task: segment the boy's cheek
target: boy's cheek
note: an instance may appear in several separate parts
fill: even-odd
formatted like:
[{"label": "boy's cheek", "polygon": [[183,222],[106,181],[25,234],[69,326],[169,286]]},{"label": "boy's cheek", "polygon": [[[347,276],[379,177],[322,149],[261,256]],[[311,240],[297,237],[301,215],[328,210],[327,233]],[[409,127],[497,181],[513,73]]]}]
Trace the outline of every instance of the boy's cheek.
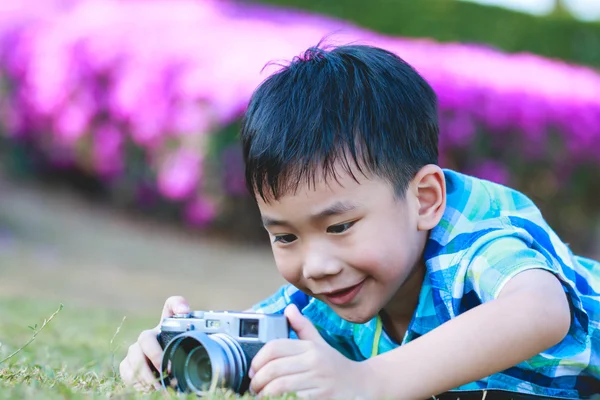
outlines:
[{"label": "boy's cheek", "polygon": [[388,263],[392,262],[397,265],[398,261],[397,257],[388,257],[386,251],[389,252],[389,249],[385,249],[379,244],[364,244],[348,251],[348,254],[346,254],[345,261],[348,266],[356,270],[360,271],[361,274],[376,277],[386,274],[386,270],[393,266]]},{"label": "boy's cheek", "polygon": [[296,286],[302,281],[303,274],[302,273],[302,264],[296,260],[291,257],[287,256],[283,256],[279,257],[276,254],[275,261],[278,271],[283,278],[290,283]]}]

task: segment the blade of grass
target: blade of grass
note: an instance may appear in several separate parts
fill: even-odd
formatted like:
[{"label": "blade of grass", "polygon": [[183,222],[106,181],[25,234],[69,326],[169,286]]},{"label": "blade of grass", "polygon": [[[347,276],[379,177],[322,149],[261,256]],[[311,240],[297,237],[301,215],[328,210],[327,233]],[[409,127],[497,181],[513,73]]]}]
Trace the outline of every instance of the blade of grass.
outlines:
[{"label": "blade of grass", "polygon": [[34,341],[37,336],[48,324],[63,308],[62,302],[59,307],[49,318],[45,319],[42,325],[39,329],[34,329],[34,332],[31,338],[22,346],[6,357],[4,359],[0,360],[0,364],[2,364],[10,359],[16,355],[26,347]]}]

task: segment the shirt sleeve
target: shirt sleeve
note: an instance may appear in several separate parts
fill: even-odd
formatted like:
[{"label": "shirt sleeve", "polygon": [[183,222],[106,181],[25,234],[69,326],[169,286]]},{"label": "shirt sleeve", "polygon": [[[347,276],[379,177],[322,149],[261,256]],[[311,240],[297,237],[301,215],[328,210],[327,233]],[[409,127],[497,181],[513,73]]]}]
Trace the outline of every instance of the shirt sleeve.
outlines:
[{"label": "shirt sleeve", "polygon": [[291,304],[295,304],[301,312],[309,303],[309,296],[304,293],[291,284],[287,284],[280,287],[275,293],[263,300],[253,305],[250,309],[254,312],[270,314],[282,314],[287,306]]},{"label": "shirt sleeve", "polygon": [[469,287],[476,292],[482,302],[487,302],[497,298],[508,281],[521,272],[532,269],[542,269],[556,274],[556,270],[541,253],[529,247],[521,239],[514,237],[504,237],[484,244],[474,253],[466,271],[466,278],[465,287]]},{"label": "shirt sleeve", "polygon": [[567,341],[573,340],[582,344],[589,340],[588,331],[588,317],[583,307],[582,302],[576,288],[575,282],[571,282],[565,275],[558,262],[550,258],[541,251],[530,246],[526,242],[515,236],[507,236],[494,239],[484,243],[475,249],[466,269],[464,283],[463,296],[472,297],[468,295],[474,292],[481,303],[485,303],[498,298],[502,290],[509,281],[518,274],[527,270],[536,269],[541,269],[551,272],[561,283],[569,301],[571,310],[571,326]]}]

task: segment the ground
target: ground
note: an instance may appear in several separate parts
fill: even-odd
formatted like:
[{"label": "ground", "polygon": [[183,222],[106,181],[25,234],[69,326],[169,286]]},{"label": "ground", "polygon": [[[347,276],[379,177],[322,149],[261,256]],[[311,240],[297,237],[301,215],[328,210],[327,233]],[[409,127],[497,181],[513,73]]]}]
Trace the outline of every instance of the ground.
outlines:
[{"label": "ground", "polygon": [[52,302],[64,302],[67,308],[75,304],[107,307],[130,315],[134,313],[157,315],[167,297],[176,294],[185,296],[194,308],[241,309],[271,293],[284,282],[278,275],[268,246],[235,243],[187,234],[176,228],[132,216],[86,200],[66,190],[0,181],[0,293],[5,296],[22,294]]},{"label": "ground", "polygon": [[[0,399],[17,399],[141,398],[162,399],[168,396],[161,392],[146,395],[136,394],[123,386],[118,377],[118,365],[140,332],[157,325],[165,298],[177,294],[186,297],[194,309],[221,309],[240,310],[269,295],[283,283],[277,272],[268,246],[230,242],[185,233],[178,229],[120,212],[85,199],[67,190],[37,184],[8,182],[0,178]],[[226,395],[216,395],[216,399],[231,398]],[[484,393],[483,399],[497,399]]]},{"label": "ground", "polygon": [[129,345],[134,342],[140,331],[157,325],[165,298],[176,294],[186,297],[193,309],[244,309],[273,292],[284,281],[278,276],[268,246],[228,242],[187,234],[179,229],[122,213],[82,198],[66,189],[0,180],[0,344],[0,361],[17,350],[31,338],[34,332],[29,326],[40,325],[63,305],[59,312],[24,350],[0,365],[0,398],[68,398],[77,393],[96,393],[120,393],[121,387],[114,374]]}]

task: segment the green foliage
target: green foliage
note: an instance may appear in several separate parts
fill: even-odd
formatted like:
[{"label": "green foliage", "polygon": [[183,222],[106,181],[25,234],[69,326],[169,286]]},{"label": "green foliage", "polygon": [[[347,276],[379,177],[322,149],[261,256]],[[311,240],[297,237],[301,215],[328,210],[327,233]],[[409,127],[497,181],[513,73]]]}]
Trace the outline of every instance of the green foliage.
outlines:
[{"label": "green foliage", "polygon": [[397,36],[433,38],[445,42],[477,43],[496,47],[509,52],[528,52],[581,64],[600,67],[600,23],[585,23],[560,15],[553,15],[546,17],[538,17],[501,8],[454,0],[373,0],[369,1],[357,0],[324,1],[318,0],[259,0],[263,3],[286,7],[293,7],[350,21],[365,28],[374,30],[385,34]]}]

